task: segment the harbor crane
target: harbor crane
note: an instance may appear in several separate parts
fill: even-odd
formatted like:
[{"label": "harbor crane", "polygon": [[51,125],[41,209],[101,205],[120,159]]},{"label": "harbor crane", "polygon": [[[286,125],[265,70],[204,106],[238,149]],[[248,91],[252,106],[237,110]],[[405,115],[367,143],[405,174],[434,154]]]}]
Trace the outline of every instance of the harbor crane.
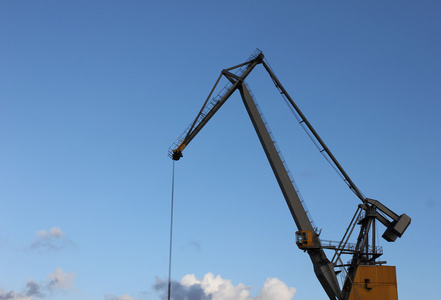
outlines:
[{"label": "harbor crane", "polygon": [[[169,149],[169,156],[177,162],[183,155],[183,151],[193,139],[236,90],[240,92],[241,97],[294,220],[298,230],[296,234],[296,245],[310,256],[315,274],[330,300],[398,300],[395,266],[383,265],[387,262],[378,260],[383,253],[382,248],[376,245],[376,220],[384,225],[386,229],[382,236],[387,242],[394,242],[397,237],[401,237],[411,222],[411,218],[405,214],[398,215],[379,201],[365,197],[351,179],[282,85],[270,67],[260,50],[256,49],[244,63],[222,70],[216,82],[195,119]],[[266,125],[262,113],[256,103],[245,80],[257,65],[263,65],[278,90],[287,102],[301,125],[333,167],[361,202],[357,207],[356,211],[340,242],[325,241],[319,238],[320,232],[314,224],[303,204],[290,173],[281,156],[275,140]],[[212,96],[222,76],[229,81],[216,97]],[[360,229],[355,243],[348,242],[357,225]],[[324,250],[333,250],[333,256],[330,261]],[[342,255],[349,255],[351,259],[347,262],[342,261]],[[341,287],[337,277],[339,273],[344,279]]]}]

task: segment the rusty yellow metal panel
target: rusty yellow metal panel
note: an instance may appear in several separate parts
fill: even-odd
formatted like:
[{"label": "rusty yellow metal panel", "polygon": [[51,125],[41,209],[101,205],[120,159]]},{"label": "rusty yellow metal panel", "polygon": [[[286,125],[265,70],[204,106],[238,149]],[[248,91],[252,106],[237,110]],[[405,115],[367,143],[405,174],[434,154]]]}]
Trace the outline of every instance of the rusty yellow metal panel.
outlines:
[{"label": "rusty yellow metal panel", "polygon": [[305,249],[312,246],[313,244],[313,238],[312,231],[297,231],[296,234],[296,242],[297,246],[301,249]]},{"label": "rusty yellow metal panel", "polygon": [[359,266],[354,281],[354,286],[351,291],[349,300],[398,300],[397,288],[396,271],[395,266]]}]

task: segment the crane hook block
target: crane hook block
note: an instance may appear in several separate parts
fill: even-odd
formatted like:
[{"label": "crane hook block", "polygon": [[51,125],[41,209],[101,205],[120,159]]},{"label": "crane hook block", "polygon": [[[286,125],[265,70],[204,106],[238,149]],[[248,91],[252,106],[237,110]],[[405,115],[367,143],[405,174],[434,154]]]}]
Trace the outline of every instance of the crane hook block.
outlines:
[{"label": "crane hook block", "polygon": [[182,156],[183,158],[182,152],[178,150],[175,150],[172,155],[172,159],[176,161],[180,159]]}]

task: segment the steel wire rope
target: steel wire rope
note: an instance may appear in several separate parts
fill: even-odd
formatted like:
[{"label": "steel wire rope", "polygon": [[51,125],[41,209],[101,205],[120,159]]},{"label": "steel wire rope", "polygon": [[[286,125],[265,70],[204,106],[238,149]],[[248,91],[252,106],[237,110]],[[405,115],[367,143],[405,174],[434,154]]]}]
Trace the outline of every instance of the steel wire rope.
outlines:
[{"label": "steel wire rope", "polygon": [[170,224],[170,240],[169,255],[169,259],[168,280],[168,298],[166,299],[170,300],[171,298],[171,276],[172,256],[172,250],[173,230],[173,218],[174,198],[174,187],[175,167],[175,161],[173,161],[172,180],[171,203]]},{"label": "steel wire rope", "polygon": [[[338,175],[348,186],[355,195],[365,198],[364,194],[360,191],[358,189],[353,182],[351,185],[351,180],[347,174],[347,179],[343,173],[344,171],[340,170],[336,164],[330,156],[329,150],[325,149],[325,146],[320,143],[311,131],[311,129],[305,124],[305,120],[295,109],[291,104],[280,87],[276,80],[270,75],[270,76],[277,89],[278,89],[283,99],[298,122],[302,128],[306,133],[316,147],[325,159],[328,162]],[[264,59],[267,66],[272,71],[271,67],[266,59]]]}]

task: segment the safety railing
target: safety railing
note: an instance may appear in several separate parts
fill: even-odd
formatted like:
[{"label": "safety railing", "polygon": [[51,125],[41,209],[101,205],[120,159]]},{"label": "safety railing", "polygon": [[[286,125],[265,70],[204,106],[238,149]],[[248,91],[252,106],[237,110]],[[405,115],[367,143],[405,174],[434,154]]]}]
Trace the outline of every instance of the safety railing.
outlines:
[{"label": "safety railing", "polygon": [[303,198],[297,185],[288,166],[284,157],[279,147],[270,127],[266,120],[264,115],[260,108],[258,103],[255,98],[251,90],[246,82],[244,82],[253,100],[262,119],[268,132],[273,143],[287,173],[296,192],[302,205],[305,212],[313,228],[318,236],[321,232],[315,224]]},{"label": "safety railing", "polygon": [[343,245],[339,245],[342,243],[337,241],[323,240],[321,238],[320,243],[321,241],[321,246],[325,249],[330,249],[337,250],[345,252],[347,252],[347,254],[352,254],[356,252],[364,253],[370,255],[382,255],[383,253],[383,248],[380,246],[368,246],[367,253],[365,248],[361,251],[356,251],[356,244],[354,243],[347,243]]}]

